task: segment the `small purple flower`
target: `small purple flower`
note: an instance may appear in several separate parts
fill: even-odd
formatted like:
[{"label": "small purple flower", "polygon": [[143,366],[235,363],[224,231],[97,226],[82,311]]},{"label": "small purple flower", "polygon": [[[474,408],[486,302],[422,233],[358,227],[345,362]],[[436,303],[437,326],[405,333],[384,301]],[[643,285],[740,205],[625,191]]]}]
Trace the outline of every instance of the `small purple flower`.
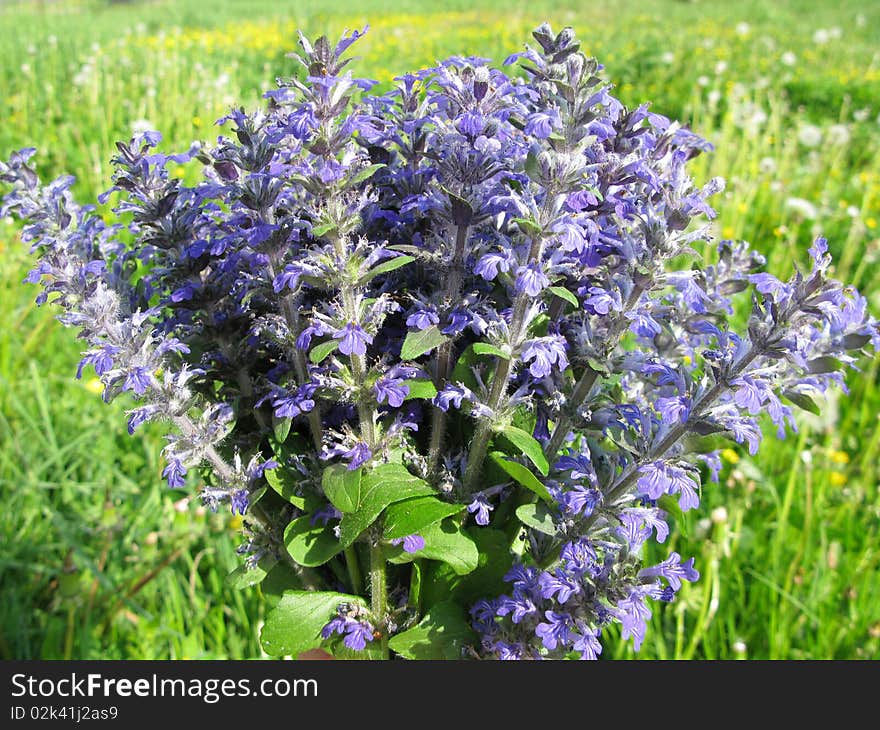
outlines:
[{"label": "small purple flower", "polygon": [[623,630],[620,636],[625,640],[632,637],[635,651],[639,650],[647,629],[647,622],[650,618],[652,613],[645,603],[643,592],[634,588],[627,597],[618,602],[616,614],[621,623]]},{"label": "small purple flower", "polygon": [[364,620],[358,620],[352,616],[345,614],[340,611],[339,615],[335,617],[321,629],[321,638],[328,639],[334,634],[345,635],[343,642],[347,648],[357,651],[361,651],[365,648],[367,643],[374,640],[374,627],[368,622]]},{"label": "small purple flower", "polygon": [[314,323],[303,329],[303,331],[297,336],[296,343],[297,348],[301,350],[308,350],[313,336],[322,336],[325,332],[325,328],[319,323]]},{"label": "small purple flower", "polygon": [[372,457],[372,453],[366,443],[358,442],[353,448],[343,453],[342,456],[348,459],[348,469],[353,470],[358,468],[369,461]]},{"label": "small purple flower", "polygon": [[409,387],[399,379],[383,377],[378,380],[374,386],[374,392],[378,403],[382,403],[387,402],[389,406],[396,408],[400,407],[409,393]]},{"label": "small purple flower", "polygon": [[666,579],[672,589],[677,592],[680,588],[682,579],[693,583],[699,579],[699,573],[694,567],[694,558],[690,558],[687,562],[682,563],[680,555],[676,552],[672,552],[668,558],[656,566],[642,569],[639,573],[639,578],[661,577]]},{"label": "small purple flower", "polygon": [[460,308],[456,308],[450,313],[448,324],[440,330],[443,334],[452,335],[458,334],[469,327],[475,334],[480,335],[485,331],[487,324],[484,319],[472,311]]},{"label": "small purple flower", "polygon": [[409,553],[415,553],[425,548],[426,543],[424,538],[417,534],[413,534],[400,538],[391,539],[391,544],[396,546],[402,544],[404,552]]},{"label": "small purple flower", "polygon": [[193,282],[188,282],[175,290],[171,295],[171,302],[178,303],[193,299],[199,288],[197,284]]},{"label": "small purple flower", "polygon": [[530,596],[524,593],[515,591],[513,597],[507,596],[502,596],[498,605],[497,614],[500,618],[510,614],[513,623],[517,624],[527,617],[537,612],[537,608],[534,602]]},{"label": "small purple flower", "polygon": [[581,660],[597,660],[602,651],[602,647],[599,641],[599,631],[590,629],[581,622],[577,622],[577,632],[572,634],[574,640],[572,644],[572,649],[581,653]]},{"label": "small purple flower", "polygon": [[751,275],[748,278],[751,283],[755,284],[755,287],[760,293],[769,295],[778,300],[782,294],[786,298],[790,293],[790,288],[789,286],[770,274],[764,272]]},{"label": "small purple flower", "polygon": [[343,328],[337,331],[333,334],[333,338],[340,340],[339,351],[346,355],[358,355],[362,356],[366,354],[366,345],[373,343],[373,337],[363,330],[360,326],[353,323],[349,323]]},{"label": "small purple flower", "polygon": [[553,574],[546,572],[541,573],[539,577],[539,581],[541,588],[541,596],[546,599],[553,599],[554,597],[559,604],[564,604],[574,595],[581,592],[581,585],[576,581],[563,570],[556,570]]},{"label": "small purple flower", "polygon": [[487,281],[492,281],[498,276],[499,271],[508,272],[511,265],[510,256],[502,253],[487,253],[480,258],[474,268],[474,273]]},{"label": "small purple flower", "polygon": [[558,645],[567,643],[572,629],[572,620],[570,615],[566,613],[558,613],[548,609],[544,614],[547,620],[538,624],[535,629],[535,635],[541,639],[544,647],[549,650],[555,650]]},{"label": "small purple flower", "polygon": [[517,294],[527,293],[530,297],[538,297],[543,290],[550,285],[550,281],[535,263],[527,266],[521,266],[517,269],[517,273],[515,283],[515,290]]},{"label": "small purple flower", "polygon": [[184,478],[187,472],[187,470],[179,459],[171,459],[162,472],[162,476],[165,477],[170,488],[181,488],[185,486]]},{"label": "small purple flower", "polygon": [[596,314],[603,315],[607,315],[611,310],[620,311],[622,307],[619,294],[614,295],[606,290],[599,287],[589,287],[587,291],[591,295],[584,300],[584,306]]},{"label": "small purple flower", "polygon": [[533,378],[546,378],[552,371],[555,364],[559,370],[564,370],[568,365],[566,354],[566,342],[564,338],[557,336],[528,341],[522,353],[522,361],[530,364],[529,371]]},{"label": "small purple flower", "polygon": [[343,515],[338,509],[331,504],[328,504],[314,511],[310,519],[310,525],[314,526],[320,521],[325,527],[330,520],[341,520]]},{"label": "small purple flower", "polygon": [[655,403],[655,407],[660,414],[663,423],[670,424],[685,422],[689,415],[691,404],[689,397],[674,396],[672,397],[659,397]]},{"label": "small purple flower", "polygon": [[150,369],[145,367],[135,367],[126,373],[125,379],[122,388],[123,391],[132,391],[139,396],[143,396],[150,387],[152,381]]},{"label": "small purple flower", "polygon": [[467,511],[474,515],[475,522],[481,526],[488,525],[490,520],[490,512],[495,508],[480,491],[475,494],[473,499],[467,507]]},{"label": "small purple flower", "polygon": [[482,133],[485,126],[485,120],[482,115],[477,112],[472,111],[467,111],[458,120],[457,127],[460,132],[471,137],[477,137]]},{"label": "small purple flower", "polygon": [[524,130],[525,134],[534,136],[540,139],[547,139],[552,133],[554,128],[560,124],[559,115],[554,108],[545,112],[535,112],[529,115],[526,119],[526,124]]},{"label": "small purple flower", "polygon": [[679,504],[682,510],[686,511],[699,506],[699,500],[697,492],[698,486],[685,469],[660,461],[653,461],[638,468],[640,475],[637,485],[641,493],[654,500],[658,499],[664,494],[680,494]]},{"label": "small purple flower", "polygon": [[581,190],[569,194],[566,199],[566,205],[572,212],[579,212],[589,207],[598,205],[598,199],[593,191],[587,190]]},{"label": "small purple flower", "polygon": [[300,267],[290,264],[285,267],[286,268],[273,279],[273,289],[275,293],[279,293],[286,288],[292,291],[297,288],[302,271]]},{"label": "small purple flower", "polygon": [[409,315],[406,321],[406,326],[415,328],[418,330],[424,330],[439,323],[439,317],[435,307],[430,307],[423,309],[419,309]]},{"label": "small purple flower", "polygon": [[245,489],[239,489],[232,492],[230,499],[231,510],[233,514],[244,515],[248,508],[249,504],[249,500],[248,491]]},{"label": "small purple flower", "polygon": [[79,379],[82,377],[82,372],[85,366],[89,364],[94,366],[96,375],[101,376],[112,369],[114,360],[114,356],[120,352],[120,348],[108,345],[89,353],[80,361],[77,369],[76,378]]},{"label": "small purple flower", "polygon": [[452,383],[447,385],[432,398],[432,403],[443,411],[447,413],[451,404],[457,409],[461,409],[462,400],[473,401],[475,397],[474,393],[465,386],[459,383]]},{"label": "small purple flower", "polygon": [[746,409],[752,415],[758,414],[762,409],[769,396],[767,385],[761,381],[750,375],[745,375],[733,379],[730,384],[735,387],[733,401],[739,408]]},{"label": "small purple flower", "polygon": [[315,407],[314,394],[318,387],[311,383],[306,383],[297,388],[296,392],[291,395],[286,394],[277,396],[273,399],[272,403],[274,415],[279,418],[294,418],[304,413],[308,413]]},{"label": "small purple flower", "polygon": [[587,479],[592,484],[597,484],[597,477],[588,449],[574,456],[561,456],[553,467],[561,471],[568,471],[571,479],[576,480]]},{"label": "small purple flower", "polygon": [[589,488],[582,485],[576,485],[564,493],[559,501],[567,514],[580,514],[585,517],[590,516],[602,499],[602,495],[600,491],[594,488]]}]

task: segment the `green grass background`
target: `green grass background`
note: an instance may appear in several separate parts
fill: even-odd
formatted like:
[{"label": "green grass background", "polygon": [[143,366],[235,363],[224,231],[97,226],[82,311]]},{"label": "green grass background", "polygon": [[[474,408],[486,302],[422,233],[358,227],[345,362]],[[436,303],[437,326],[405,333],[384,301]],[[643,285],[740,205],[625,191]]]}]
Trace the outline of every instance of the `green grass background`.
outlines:
[{"label": "green grass background", "polygon": [[[829,238],[839,277],[860,286],[880,314],[880,4],[867,0],[679,1],[501,2],[497,0],[306,2],[164,0],[153,2],[0,2],[0,154],[37,145],[42,176],[73,172],[83,201],[108,186],[112,145],[140,124],[163,130],[169,150],[217,135],[211,125],[232,103],[253,107],[276,76],[294,72],[295,29],[333,34],[369,22],[372,30],[357,47],[357,71],[386,85],[394,75],[456,53],[502,59],[518,49],[539,22],[573,26],[628,104],[651,101],[655,110],[685,121],[715,144],[718,151],[694,161],[698,179],[722,174],[730,183],[718,206],[717,235],[748,239],[768,256],[771,270],[784,275],[819,232]],[[257,635],[264,611],[259,595],[227,589],[223,577],[237,564],[235,520],[201,511],[190,490],[171,492],[161,485],[161,430],[128,437],[120,404],[105,407],[88,382],[73,380],[80,345],[52,319],[53,312],[34,308],[35,288],[21,285],[29,260],[12,223],[0,224],[0,658],[259,658]],[[822,417],[801,418],[801,431],[782,442],[769,435],[758,458],[727,450],[721,484],[705,488],[701,508],[671,540],[675,550],[696,557],[703,579],[658,611],[639,658],[877,658],[880,654],[880,548],[877,468],[880,445],[878,359],[848,378],[850,394],[824,403]],[[632,657],[632,649],[612,636],[605,641],[605,657]]]}]

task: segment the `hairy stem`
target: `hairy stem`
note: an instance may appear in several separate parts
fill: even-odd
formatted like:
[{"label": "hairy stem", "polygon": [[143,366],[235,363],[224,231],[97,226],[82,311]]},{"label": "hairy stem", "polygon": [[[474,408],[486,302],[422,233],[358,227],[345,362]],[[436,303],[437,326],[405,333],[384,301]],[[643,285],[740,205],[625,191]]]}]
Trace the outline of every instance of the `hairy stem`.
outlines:
[{"label": "hairy stem", "polygon": [[[464,273],[463,263],[468,233],[468,226],[459,225],[456,231],[456,240],[452,263],[443,296],[444,302],[455,301],[459,294]],[[432,412],[431,437],[428,454],[428,473],[433,473],[436,469],[440,459],[445,433],[447,413],[435,405]],[[438,391],[444,386],[452,368],[453,347],[452,340],[447,340],[438,348],[434,370],[434,380]]]},{"label": "hairy stem", "polygon": [[371,607],[372,616],[378,628],[382,635],[380,639],[381,656],[384,660],[389,658],[387,629],[385,625],[387,610],[387,595],[386,566],[384,552],[379,542],[370,546],[370,573]]},{"label": "hairy stem", "polygon": [[[549,441],[545,448],[545,456],[552,463],[573,422],[571,413],[577,411],[588,396],[600,373],[588,364],[581,377],[575,386],[569,398],[568,413],[562,413],[555,425]],[[613,351],[626,329],[628,322],[624,315],[637,304],[644,290],[643,285],[636,284],[631,292],[616,324],[611,330],[605,345],[604,352],[606,357]]]},{"label": "hairy stem", "polygon": [[[507,359],[500,357],[496,359],[496,365],[487,405],[495,413],[502,406],[512,374],[512,363],[527,334],[526,314],[533,298],[524,290],[515,297],[510,329],[511,358]],[[471,493],[479,477],[493,431],[493,421],[487,417],[478,421],[468,456],[468,460],[463,479],[463,484],[467,493]],[[543,238],[537,235],[532,241],[528,262],[532,263],[540,260],[543,247]]]},{"label": "hairy stem", "polygon": [[[296,344],[296,339],[301,332],[301,319],[296,295],[285,291],[280,300],[280,307],[289,331],[292,342],[290,352],[297,381],[301,385],[309,381],[308,367],[305,353]],[[318,452],[322,452],[323,429],[319,406],[317,402],[307,416],[313,443]],[[269,275],[273,281],[277,274],[275,256],[269,255]]]}]

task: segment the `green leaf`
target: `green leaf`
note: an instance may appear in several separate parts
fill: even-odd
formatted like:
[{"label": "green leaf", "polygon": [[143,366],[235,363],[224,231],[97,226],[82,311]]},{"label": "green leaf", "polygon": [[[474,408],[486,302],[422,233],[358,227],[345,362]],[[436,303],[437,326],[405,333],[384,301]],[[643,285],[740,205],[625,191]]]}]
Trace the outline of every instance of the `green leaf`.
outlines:
[{"label": "green leaf", "polygon": [[849,334],[843,337],[842,342],[844,349],[849,350],[858,350],[862,348],[871,341],[871,335],[855,334]]},{"label": "green leaf", "polygon": [[349,181],[349,185],[354,185],[366,181],[371,177],[379,170],[386,166],[385,164],[381,163],[373,164],[366,167],[357,172]]},{"label": "green leaf", "polygon": [[383,535],[385,539],[395,539],[418,533],[424,528],[447,517],[457,514],[465,509],[465,505],[444,502],[432,496],[423,496],[410,498],[390,505],[385,511],[384,530]]},{"label": "green leaf", "polygon": [[412,331],[407,334],[401,349],[401,360],[412,360],[429,351],[437,347],[449,339],[449,338],[441,333],[435,324],[425,330],[417,331]]},{"label": "green leaf", "polygon": [[264,471],[264,476],[267,482],[272,488],[276,492],[284,499],[301,509],[306,509],[306,498],[300,495],[300,484],[299,480],[300,476],[289,470],[282,467]]},{"label": "green leaf", "polygon": [[378,466],[361,477],[359,506],[356,511],[345,513],[340,524],[340,540],[343,547],[347,547],[355,541],[360,534],[376,520],[383,510],[391,504],[413,497],[430,495],[435,492],[429,483],[411,474],[402,464],[390,463]]},{"label": "green leaf", "polygon": [[511,358],[510,354],[505,352],[499,348],[487,343],[477,342],[472,345],[474,353],[478,355],[493,355],[501,358],[505,360],[510,360]]},{"label": "green leaf", "polygon": [[516,223],[523,232],[532,237],[536,237],[542,235],[542,227],[532,220],[524,218],[514,218],[512,222]]},{"label": "green leaf", "polygon": [[225,577],[224,585],[234,590],[243,590],[259,583],[265,578],[269,570],[274,564],[276,560],[267,558],[262,560],[254,568],[249,568],[243,564],[238,566]]},{"label": "green leaf", "polygon": [[543,533],[551,536],[556,534],[557,530],[550,512],[546,505],[542,502],[537,503],[531,503],[522,505],[516,509],[516,516],[526,525]]},{"label": "green leaf", "polygon": [[842,369],[842,363],[836,358],[829,356],[822,356],[811,360],[807,362],[807,368],[810,373],[819,374],[834,372]]},{"label": "green leaf", "polygon": [[473,348],[470,344],[462,353],[458,359],[449,380],[450,383],[461,383],[473,391],[479,390],[479,384],[474,374],[473,366],[478,362],[478,356],[473,352]]},{"label": "green leaf", "polygon": [[664,494],[656,501],[659,507],[674,517],[676,522],[683,537],[688,538],[687,520],[684,513],[679,504],[678,499],[668,494]]},{"label": "green leaf", "polygon": [[301,590],[303,586],[300,578],[294,571],[293,567],[285,560],[279,560],[268,572],[265,578],[259,585],[259,591],[268,610],[273,609],[278,603],[285,592],[292,590]]},{"label": "green leaf", "polygon": [[556,296],[568,302],[577,310],[581,307],[580,303],[576,295],[565,288],[560,286],[552,286],[547,289]]},{"label": "green leaf", "polygon": [[787,390],[782,393],[783,397],[798,407],[815,415],[820,415],[821,413],[820,407],[807,395],[791,390]]},{"label": "green leaf", "polygon": [[367,642],[363,650],[354,650],[350,649],[344,645],[343,638],[338,635],[334,635],[334,637],[323,647],[337,659],[344,660],[380,660],[384,659],[381,643],[378,641]]},{"label": "green leaf", "polygon": [[390,563],[405,563],[422,557],[448,563],[457,574],[465,574],[475,570],[479,561],[479,555],[475,542],[451,518],[427,526],[418,533],[425,539],[425,549],[412,553],[406,553],[401,546],[387,548],[386,557]]},{"label": "green leaf", "polygon": [[372,268],[361,278],[360,283],[367,283],[375,277],[381,274],[390,272],[406,265],[415,260],[413,256],[401,255],[385,261]]},{"label": "green leaf", "polygon": [[294,520],[285,528],[284,539],[288,552],[298,564],[307,567],[314,567],[322,565],[344,549],[340,541],[335,535],[332,528],[319,522],[315,525],[311,525],[311,515],[305,515]]},{"label": "green leaf", "polygon": [[525,170],[528,176],[533,179],[537,179],[540,174],[540,167],[538,163],[537,155],[532,151],[530,151],[527,156],[525,164]]},{"label": "green leaf", "polygon": [[487,527],[475,527],[464,530],[478,546],[478,566],[468,574],[461,575],[455,572],[450,565],[440,562],[423,563],[423,575],[421,581],[422,604],[428,608],[451,597],[464,606],[471,603],[482,597],[501,595],[509,589],[509,585],[503,580],[513,563],[513,555],[511,551],[508,538],[503,531]]},{"label": "green leaf", "polygon": [[430,399],[437,395],[437,389],[432,381],[425,379],[404,380],[403,384],[408,387],[408,393],[404,400],[417,399]]},{"label": "green leaf", "polygon": [[505,458],[504,455],[498,452],[493,452],[490,456],[507,474],[520,484],[533,492],[548,503],[552,503],[553,499],[546,487],[528,468],[518,463]]},{"label": "green leaf", "polygon": [[588,357],[587,360],[588,366],[594,371],[605,377],[609,376],[611,374],[607,363],[601,361],[596,358]]},{"label": "green leaf", "polygon": [[506,426],[501,433],[524,455],[530,460],[542,475],[546,476],[549,471],[549,465],[540,444],[535,438],[525,431],[514,426]]},{"label": "green leaf", "polygon": [[261,646],[268,655],[277,657],[291,655],[295,657],[307,650],[319,647],[322,641],[320,633],[323,628],[337,613],[337,607],[341,604],[358,604],[365,607],[364,600],[356,596],[330,592],[289,591],[285,593],[275,608],[268,615],[260,634]]},{"label": "green leaf", "polygon": [[462,607],[450,601],[446,601],[433,606],[420,622],[414,627],[391,638],[388,647],[404,658],[418,660],[454,660],[462,658],[462,648],[477,641],[477,636],[470,626],[466,613]]},{"label": "green leaf", "polygon": [[279,418],[273,414],[272,418],[273,432],[278,442],[283,444],[285,442],[290,431],[292,420],[291,418]]},{"label": "green leaf", "polygon": [[319,364],[333,352],[336,350],[339,344],[339,340],[331,339],[318,344],[309,351],[309,360],[314,364]]},{"label": "green leaf", "polygon": [[337,229],[337,223],[325,223],[312,227],[311,235],[315,238],[319,238],[324,236],[328,233]]},{"label": "green leaf", "polygon": [[335,507],[342,512],[353,512],[357,509],[360,502],[360,487],[363,468],[350,470],[343,464],[334,464],[326,467],[322,475],[322,488],[326,496]]}]

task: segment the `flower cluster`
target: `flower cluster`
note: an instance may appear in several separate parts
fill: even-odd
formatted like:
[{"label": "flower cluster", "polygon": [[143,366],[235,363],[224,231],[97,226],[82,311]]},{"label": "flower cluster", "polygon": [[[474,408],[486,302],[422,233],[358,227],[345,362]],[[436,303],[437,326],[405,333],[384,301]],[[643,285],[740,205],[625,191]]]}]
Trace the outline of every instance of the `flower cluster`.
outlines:
[{"label": "flower cluster", "polygon": [[[155,419],[171,423],[164,474],[170,487],[182,487],[193,470],[204,476],[203,501],[245,515],[247,565],[268,569],[281,558],[293,582],[277,613],[298,602],[321,615],[321,625],[285,645],[305,650],[340,633],[347,649],[424,657],[423,623],[445,623],[455,651],[501,658],[598,657],[602,627],[616,621],[639,648],[654,600],[668,601],[699,572],[676,552],[654,567],[642,564],[642,545],[667,540],[669,512],[698,508],[702,477],[716,478],[721,464],[713,447],[724,436],[758,451],[764,412],[783,437],[797,407],[815,409],[814,399],[842,380],[863,348],[880,346],[878,328],[859,293],[828,278],[830,256],[823,238],[811,247],[812,269],[783,281],[762,270],[765,259],[742,242],[720,241],[711,262],[701,263],[720,179],[697,186],[686,163],[712,146],[685,127],[643,107],[624,108],[569,28],[554,34],[546,24],[534,32],[535,45],[506,59],[523,73],[509,73],[478,57],[454,57],[426,70],[402,75],[387,95],[368,94],[374,83],[351,76],[344,54],[362,33],[345,34],[337,44],[300,37],[302,74],[279,82],[260,111],[231,110],[216,143],[169,156],[158,151],[161,137],[149,131],[118,145],[113,186],[98,202],[114,201],[115,225],[71,199],[69,176],[41,186],[25,149],[0,166],[0,180],[11,185],[1,209],[25,220],[22,237],[40,257],[27,281],[44,285],[38,300],[62,306],[61,323],[78,328],[87,346],[77,374],[91,365],[104,384],[104,400],[130,393],[129,431]],[[458,576],[472,572],[476,585],[487,566],[507,569],[508,594],[495,596],[463,589]],[[202,165],[203,178],[191,188],[169,174],[168,163]],[[738,306],[752,292],[746,331],[734,332]]]}]

